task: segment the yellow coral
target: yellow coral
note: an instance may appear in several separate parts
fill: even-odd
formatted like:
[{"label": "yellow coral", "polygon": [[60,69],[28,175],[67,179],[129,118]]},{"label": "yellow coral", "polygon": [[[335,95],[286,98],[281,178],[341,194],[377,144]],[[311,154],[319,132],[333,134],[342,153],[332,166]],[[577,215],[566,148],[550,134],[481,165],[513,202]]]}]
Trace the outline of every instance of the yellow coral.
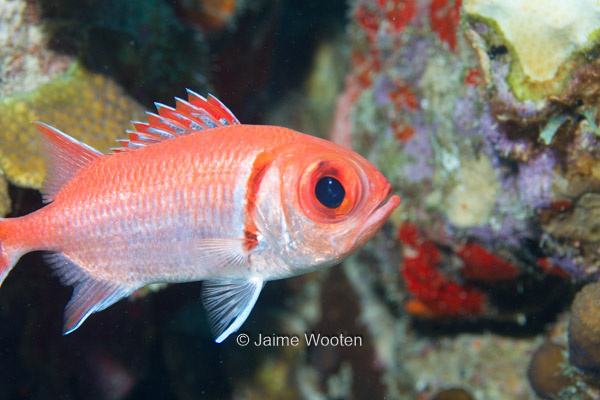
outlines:
[{"label": "yellow coral", "polygon": [[9,181],[24,187],[40,188],[45,174],[44,160],[37,130],[30,122],[34,121],[42,121],[59,129],[101,151],[105,151],[115,146],[115,139],[123,137],[130,120],[143,117],[143,110],[139,104],[127,96],[119,86],[105,76],[91,73],[75,63],[65,74],[31,92],[8,96],[0,99],[0,139],[2,143],[0,150],[0,167]]},{"label": "yellow coral", "polygon": [[5,178],[5,177],[0,175],[0,217],[4,217],[10,212],[11,208],[11,200],[9,194],[8,187],[8,183]]}]

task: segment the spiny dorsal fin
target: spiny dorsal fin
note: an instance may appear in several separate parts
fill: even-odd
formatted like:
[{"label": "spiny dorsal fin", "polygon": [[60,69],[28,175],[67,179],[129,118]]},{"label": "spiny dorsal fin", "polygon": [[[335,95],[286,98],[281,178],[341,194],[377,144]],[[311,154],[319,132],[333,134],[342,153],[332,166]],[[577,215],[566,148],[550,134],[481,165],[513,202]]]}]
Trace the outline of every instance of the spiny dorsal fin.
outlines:
[{"label": "spiny dorsal fin", "polygon": [[146,146],[153,143],[193,133],[199,131],[232,125],[241,124],[229,109],[213,96],[209,94],[208,99],[188,89],[188,101],[176,98],[176,107],[174,108],[155,102],[158,114],[147,112],[148,122],[132,121],[136,130],[128,130],[128,139],[118,140],[122,147],[111,149],[115,152],[122,152]]},{"label": "spiny dorsal fin", "polygon": [[82,168],[103,155],[101,152],[75,139],[55,128],[41,122],[34,122],[35,126],[41,132],[46,149],[44,153],[47,158],[46,175],[42,188],[43,200],[46,202],[52,201],[55,196],[66,183],[71,180],[76,173]]}]

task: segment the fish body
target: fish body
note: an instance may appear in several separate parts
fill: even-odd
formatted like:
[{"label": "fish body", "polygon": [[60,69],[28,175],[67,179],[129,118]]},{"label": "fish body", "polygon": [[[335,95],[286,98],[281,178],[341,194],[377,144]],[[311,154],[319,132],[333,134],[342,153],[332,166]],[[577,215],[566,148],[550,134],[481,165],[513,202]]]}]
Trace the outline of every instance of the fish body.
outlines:
[{"label": "fish body", "polygon": [[134,122],[135,129],[112,154],[103,154],[47,125],[37,124],[47,145],[49,160],[48,177],[43,190],[44,199],[50,203],[36,212],[18,218],[0,219],[0,283],[22,254],[36,250],[50,251],[48,260],[64,284],[75,286],[73,295],[65,311],[65,334],[75,330],[92,313],[101,310],[149,283],[204,281],[203,296],[218,343],[237,330],[247,317],[266,281],[288,277],[327,267],[340,261],[373,236],[400,202],[397,196],[389,197],[390,185],[374,167],[356,153],[321,139],[281,127],[243,125],[215,98],[206,99],[190,91],[189,102],[178,99],[176,109],[158,104],[158,114],[149,114],[148,123]]}]

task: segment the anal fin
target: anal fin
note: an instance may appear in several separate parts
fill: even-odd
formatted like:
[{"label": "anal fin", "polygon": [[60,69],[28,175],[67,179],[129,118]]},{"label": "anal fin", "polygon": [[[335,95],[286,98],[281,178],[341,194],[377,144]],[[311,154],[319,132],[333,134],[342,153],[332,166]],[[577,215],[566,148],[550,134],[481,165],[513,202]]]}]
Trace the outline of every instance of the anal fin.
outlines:
[{"label": "anal fin", "polygon": [[248,280],[210,280],[204,282],[203,293],[203,302],[208,312],[209,321],[212,329],[216,337],[215,342],[220,343],[224,341],[227,337],[238,330],[248,317],[257,300],[260,293],[264,285],[264,281],[257,279],[252,279]]},{"label": "anal fin", "polygon": [[86,272],[78,265],[62,253],[50,254],[46,259],[59,277],[62,284],[75,286],[72,296],[65,309],[63,333],[65,335],[70,333],[77,329],[92,313],[103,310],[123,298],[128,296],[135,290],[120,284],[96,278],[90,275]]}]

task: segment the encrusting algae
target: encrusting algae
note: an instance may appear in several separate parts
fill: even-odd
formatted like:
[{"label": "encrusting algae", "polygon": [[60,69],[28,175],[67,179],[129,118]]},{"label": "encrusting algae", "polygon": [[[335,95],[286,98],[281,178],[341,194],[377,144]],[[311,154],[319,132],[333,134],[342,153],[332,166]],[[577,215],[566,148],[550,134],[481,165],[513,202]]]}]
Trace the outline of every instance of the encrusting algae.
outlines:
[{"label": "encrusting algae", "polygon": [[[596,0],[579,0],[570,2],[539,0],[525,2],[516,0],[503,1],[491,0],[466,0],[464,4],[464,10],[467,20],[474,26],[480,23],[479,29],[487,39],[488,45],[502,48],[501,53],[489,50],[489,54],[479,51],[478,56],[482,56],[488,60],[482,63],[482,69],[486,75],[486,81],[493,80],[488,74],[495,74],[490,67],[490,59],[508,53],[510,60],[510,70],[507,82],[516,96],[522,100],[530,99],[536,101],[555,95],[560,95],[565,90],[572,71],[576,66],[590,62],[590,56],[586,54],[598,44],[598,24],[600,20],[600,11]],[[474,30],[466,35],[472,40]],[[487,25],[487,29],[483,28],[482,22]]]},{"label": "encrusting algae", "polygon": [[104,151],[115,146],[115,139],[123,136],[123,128],[129,125],[131,119],[140,119],[144,115],[142,107],[132,99],[114,82],[105,76],[89,72],[79,64],[75,62],[66,73],[33,91],[0,98],[0,139],[3,145],[0,149],[0,167],[9,181],[22,187],[40,188],[45,174],[44,162],[38,133],[31,121],[45,121],[100,150]]}]

